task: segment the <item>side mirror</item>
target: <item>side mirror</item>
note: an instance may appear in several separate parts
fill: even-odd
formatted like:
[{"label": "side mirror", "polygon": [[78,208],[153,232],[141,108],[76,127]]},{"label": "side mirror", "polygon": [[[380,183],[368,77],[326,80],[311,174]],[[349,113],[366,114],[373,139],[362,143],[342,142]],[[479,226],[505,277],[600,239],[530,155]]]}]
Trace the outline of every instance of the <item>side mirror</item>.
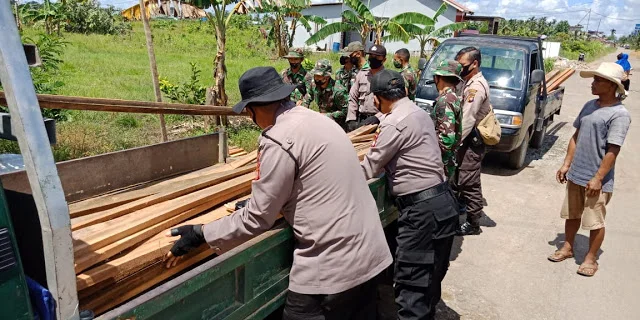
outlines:
[{"label": "side mirror", "polygon": [[418,62],[418,69],[422,70],[426,67],[427,61],[427,59],[425,58],[420,58]]},{"label": "side mirror", "polygon": [[544,71],[539,69],[534,69],[531,74],[530,83],[531,85],[538,84],[542,82],[545,76],[545,75]]}]

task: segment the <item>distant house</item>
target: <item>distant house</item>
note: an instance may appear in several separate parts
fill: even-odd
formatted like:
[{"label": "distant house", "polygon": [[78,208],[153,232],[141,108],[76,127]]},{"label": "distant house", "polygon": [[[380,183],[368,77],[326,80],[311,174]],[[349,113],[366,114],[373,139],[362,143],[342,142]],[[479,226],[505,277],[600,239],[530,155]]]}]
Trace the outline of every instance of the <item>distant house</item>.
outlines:
[{"label": "distant house", "polygon": [[[147,13],[150,18],[165,17],[169,17],[183,19],[198,19],[207,16],[204,10],[177,0],[145,0],[145,8]],[[140,9],[140,4],[136,4],[122,11],[121,14],[126,20],[141,20]]]},{"label": "distant house", "polygon": [[[448,6],[447,11],[439,17],[435,28],[455,22],[463,22],[466,14],[473,14],[470,9],[455,1],[451,0],[374,0],[369,1],[364,0],[364,3],[368,3],[371,11],[376,17],[392,17],[405,12],[418,12],[429,16],[433,16],[440,6],[445,2]],[[361,41],[358,31],[338,33],[330,36],[314,45],[307,46],[305,43],[310,36],[323,26],[317,25],[312,25],[312,29],[309,33],[301,26],[298,27],[294,41],[294,47],[309,47],[313,49],[317,47],[331,49],[334,43],[339,43],[339,47],[342,48],[352,41]],[[341,13],[345,10],[351,9],[341,1],[331,0],[312,0],[311,6],[301,12],[305,15],[316,15],[322,17],[329,23],[342,21]],[[414,54],[418,52],[420,48],[417,40],[412,40],[408,43],[400,42],[388,42],[384,44],[388,52],[392,53],[401,48],[407,48]],[[373,44],[374,36],[372,32],[367,39],[363,42],[367,48]]]}]

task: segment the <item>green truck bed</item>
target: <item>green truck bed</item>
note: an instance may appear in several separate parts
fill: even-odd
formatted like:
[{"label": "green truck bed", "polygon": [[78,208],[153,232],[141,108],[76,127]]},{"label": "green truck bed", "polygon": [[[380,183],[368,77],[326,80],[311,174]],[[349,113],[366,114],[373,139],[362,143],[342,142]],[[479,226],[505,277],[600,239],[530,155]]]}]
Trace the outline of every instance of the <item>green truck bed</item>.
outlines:
[{"label": "green truck bed", "polygon": [[[262,319],[283,305],[287,290],[289,270],[291,266],[294,241],[291,229],[284,221],[267,232],[157,287],[119,307],[102,315],[97,319],[223,319],[227,320],[254,319]],[[397,211],[387,195],[385,179],[376,179],[369,182],[370,189],[377,203],[382,225],[386,227],[397,218]]]}]

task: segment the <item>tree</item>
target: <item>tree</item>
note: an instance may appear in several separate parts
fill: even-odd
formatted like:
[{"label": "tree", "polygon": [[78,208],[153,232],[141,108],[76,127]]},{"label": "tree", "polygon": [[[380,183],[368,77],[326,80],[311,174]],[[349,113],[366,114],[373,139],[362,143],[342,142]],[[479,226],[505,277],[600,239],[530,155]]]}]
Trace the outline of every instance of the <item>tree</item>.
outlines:
[{"label": "tree", "polygon": [[[420,57],[426,57],[425,48],[428,43],[434,46],[438,44],[439,39],[443,38],[454,32],[464,29],[467,25],[466,23],[453,23],[445,25],[437,29],[435,25],[440,15],[441,15],[447,10],[447,5],[443,3],[435,13],[433,17],[429,17],[415,12],[407,12],[394,17],[395,20],[405,26],[410,25],[415,26],[418,28],[409,27],[410,38],[418,40],[420,45]],[[399,40],[403,40],[396,35],[398,34],[391,34],[383,39],[392,41]]]},{"label": "tree", "polygon": [[44,24],[46,34],[51,34],[56,28],[59,36],[60,34],[60,24],[65,20],[66,14],[65,6],[63,2],[52,3],[51,0],[44,0],[41,5],[33,5],[28,8],[30,8],[27,12],[25,18],[33,22],[41,22]]},{"label": "tree", "polygon": [[[372,31],[375,35],[374,42],[381,45],[385,30],[394,38],[407,42],[411,39],[411,33],[416,32],[419,27],[398,18],[401,14],[392,18],[380,17],[375,17],[364,3],[360,0],[345,0],[344,3],[352,9],[346,10],[342,13],[342,21],[333,23],[326,25],[313,35],[306,41],[307,46],[313,44],[328,37],[333,34],[349,31],[358,31],[363,42]],[[422,17],[427,17],[421,14]]]},{"label": "tree", "polygon": [[[310,0],[294,0],[284,5],[267,5],[256,11],[262,13],[268,13],[269,24],[273,26],[268,36],[269,42],[275,42],[279,56],[283,56],[287,54],[289,47],[293,47],[293,42],[298,23],[304,27],[308,33],[311,29],[311,22],[319,24],[326,24],[326,21],[320,17],[313,15],[304,15],[300,12],[311,4]],[[285,18],[291,18],[291,23],[289,27]]]}]

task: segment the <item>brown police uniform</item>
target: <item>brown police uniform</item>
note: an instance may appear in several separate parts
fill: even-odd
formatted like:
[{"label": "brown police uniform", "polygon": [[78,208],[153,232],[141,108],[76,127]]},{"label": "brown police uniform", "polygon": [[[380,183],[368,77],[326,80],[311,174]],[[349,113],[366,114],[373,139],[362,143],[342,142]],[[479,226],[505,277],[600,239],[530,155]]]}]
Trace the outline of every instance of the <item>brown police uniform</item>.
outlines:
[{"label": "brown police uniform", "polygon": [[[399,210],[397,243],[394,285],[398,307],[398,319],[433,319],[436,305],[441,295],[441,282],[447,272],[450,253],[455,233],[458,226],[458,211],[457,204],[445,176],[438,140],[431,116],[406,97],[395,102],[390,113],[384,115],[379,127],[379,131],[369,152],[360,164],[367,179],[377,176],[384,171],[393,197]],[[377,83],[389,83],[389,76],[396,77],[404,92],[404,81],[401,75],[394,71],[387,71],[373,77],[374,87],[378,87]]]},{"label": "brown police uniform", "polygon": [[487,115],[490,110],[489,85],[480,71],[463,85],[462,126],[462,145],[459,152],[459,157],[460,163],[457,183],[456,188],[460,202],[465,206],[466,218],[472,225],[477,226],[483,210],[483,198],[481,184],[481,163],[484,157],[485,151],[485,147],[481,139],[477,134],[475,129],[481,120]]},{"label": "brown police uniform", "polygon": [[[370,68],[364,68],[357,73],[354,83],[350,90],[347,116],[346,121],[360,121],[365,119],[370,116],[375,115],[381,116],[380,112],[377,109],[374,104],[373,95],[370,91],[370,80],[372,76]],[[384,70],[383,66],[382,70]]]},{"label": "brown police uniform", "polygon": [[[205,239],[212,247],[229,248],[248,240],[271,227],[281,211],[286,221],[292,226],[296,241],[289,283],[289,298],[299,301],[310,298],[304,295],[331,295],[346,292],[371,280],[393,262],[381,224],[376,204],[359,166],[356,153],[351,143],[338,124],[321,114],[302,107],[296,107],[293,102],[285,102],[277,112],[275,125],[264,130],[259,141],[259,166],[258,177],[252,184],[252,195],[247,206],[226,217],[204,226]],[[304,308],[308,302],[300,302],[299,308]],[[290,315],[288,319],[297,319]]]}]

